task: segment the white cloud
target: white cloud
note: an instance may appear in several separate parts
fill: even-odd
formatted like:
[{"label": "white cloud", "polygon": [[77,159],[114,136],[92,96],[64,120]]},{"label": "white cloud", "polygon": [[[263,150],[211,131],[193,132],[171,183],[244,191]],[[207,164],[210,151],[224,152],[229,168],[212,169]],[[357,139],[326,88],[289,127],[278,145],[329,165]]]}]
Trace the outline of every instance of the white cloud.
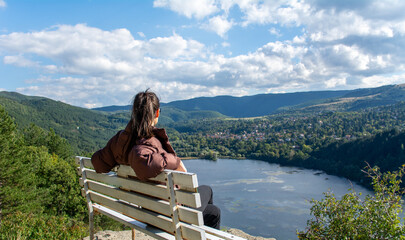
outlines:
[{"label": "white cloud", "polygon": [[137,33],[140,37],[145,38],[146,37],[144,33],[142,32],[137,32]]},{"label": "white cloud", "polygon": [[223,42],[221,43],[222,47],[230,47],[230,43],[228,42]]},{"label": "white cloud", "polygon": [[360,84],[358,84],[362,87],[373,87],[391,84],[404,84],[405,82],[405,72],[402,72],[402,73],[391,75],[385,75],[387,76],[382,75],[378,75],[367,77],[362,79]]},{"label": "white cloud", "polygon": [[2,7],[6,7],[7,5],[5,1],[4,0],[0,0],[0,9]]},{"label": "white cloud", "polygon": [[[37,32],[27,33],[13,33],[0,36],[0,49],[15,54],[4,56],[4,62],[24,67],[46,68],[53,71],[44,72],[50,76],[31,81],[31,86],[17,89],[23,93],[46,96],[82,106],[99,106],[109,104],[127,104],[135,92],[151,87],[161,95],[164,101],[201,96],[212,96],[223,94],[241,95],[265,91],[280,92],[316,88],[332,88],[349,86],[361,86],[361,79],[369,75],[371,71],[384,72],[396,67],[393,61],[394,57],[386,54],[371,53],[357,45],[334,44],[318,46],[310,45],[304,40],[270,42],[250,54],[228,57],[209,52],[203,44],[194,40],[187,40],[177,34],[167,37],[160,37],[142,40],[135,40],[127,29],[107,31],[79,24],[74,26],[63,25]],[[26,59],[26,56],[47,58],[52,64],[43,65],[38,61]],[[369,77],[364,85],[377,80]],[[60,73],[70,77],[58,77]],[[403,69],[403,65],[397,65],[398,69]]]},{"label": "white cloud", "polygon": [[269,29],[269,31],[271,34],[276,36],[277,37],[281,37],[282,35],[279,30],[273,27]]},{"label": "white cloud", "polygon": [[226,16],[216,16],[209,19],[207,24],[203,25],[203,28],[214,32],[223,38],[224,38],[226,33],[231,29],[234,24],[233,20],[229,21],[228,21]]},{"label": "white cloud", "polygon": [[[339,1],[295,0],[260,1],[228,0],[206,1],[176,1],[156,0],[153,6],[168,8],[189,18],[197,18],[199,24],[205,24],[204,28],[225,38],[233,26],[243,27],[247,33],[250,25],[264,25],[273,35],[283,34],[279,41],[269,42],[248,53],[233,56],[214,53],[215,47],[207,46],[201,42],[174,33],[170,36],[147,39],[141,32],[135,33],[143,39],[137,40],[126,28],[108,31],[79,24],[74,26],[62,25],[36,32],[0,34],[0,52],[4,63],[27,68],[35,68],[47,77],[32,80],[31,87],[19,88],[21,92],[46,96],[83,106],[95,106],[115,104],[127,104],[134,93],[149,87],[159,93],[164,101],[169,101],[200,96],[213,96],[221,94],[242,95],[261,92],[286,92],[319,89],[344,89],[358,87],[370,87],[387,84],[404,82],[405,60],[405,16],[396,9],[405,10],[404,5],[399,1],[384,2],[378,1],[357,3],[352,7]],[[225,42],[221,40],[216,46],[231,53],[237,43],[231,39]],[[298,30],[290,37],[282,31],[293,27]],[[240,11],[241,19],[230,13],[235,9]],[[388,14],[381,9],[389,9],[393,14]]]},{"label": "white cloud", "polygon": [[3,61],[4,64],[9,64],[14,65],[20,67],[30,67],[39,68],[44,70],[48,73],[53,73],[58,71],[58,67],[54,65],[41,65],[41,63],[37,61],[33,61],[24,57],[25,56],[19,55],[15,55],[17,56],[4,56]]},{"label": "white cloud", "polygon": [[[169,58],[174,59],[178,58],[187,59],[197,56],[199,57],[203,56],[204,45],[193,40],[186,40],[175,34],[173,36],[165,38],[155,38],[148,41],[135,40],[127,29],[119,29],[111,31],[105,31],[80,24],[74,26],[64,25],[59,26],[39,32],[27,33],[15,33],[0,36],[0,48],[3,48],[10,52],[14,52],[20,54],[19,58],[23,58],[23,54],[33,54],[53,60],[61,72],[67,74],[77,74],[94,76],[107,75],[112,76],[138,74],[143,71],[140,66],[144,65],[144,61],[152,61],[144,58],[150,57],[157,58]],[[9,56],[8,62],[12,61]]]},{"label": "white cloud", "polygon": [[218,9],[213,0],[191,0],[193,1],[187,0],[155,0],[153,4],[154,7],[163,7],[171,9],[173,11],[190,18],[194,17],[198,19],[201,19],[214,13],[218,11]]},{"label": "white cloud", "polygon": [[28,59],[27,59],[20,55],[16,55],[18,56],[6,56],[3,58],[3,62],[6,64],[10,64],[15,65],[21,67],[35,67],[39,66],[39,64],[38,62],[34,62]]},{"label": "white cloud", "polygon": [[196,57],[204,57],[203,51],[204,49],[204,45],[194,40],[184,40],[181,36],[174,34],[173,36],[164,38],[160,37],[149,40],[145,45],[146,52],[151,56],[159,58],[165,58],[169,59],[184,58],[188,59]]},{"label": "white cloud", "polygon": [[339,78],[332,78],[325,81],[325,84],[327,88],[334,88],[340,86],[345,86],[346,84],[346,79],[345,77],[341,77]]}]

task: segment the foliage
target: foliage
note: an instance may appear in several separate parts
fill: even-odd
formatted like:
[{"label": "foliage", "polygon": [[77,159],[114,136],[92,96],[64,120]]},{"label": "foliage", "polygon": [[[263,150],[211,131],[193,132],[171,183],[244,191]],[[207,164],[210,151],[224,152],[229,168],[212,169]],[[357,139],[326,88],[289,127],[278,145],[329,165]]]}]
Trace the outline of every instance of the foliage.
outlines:
[{"label": "foliage", "polygon": [[308,221],[306,230],[298,233],[299,239],[405,239],[405,225],[401,223],[399,215],[402,211],[402,202],[401,198],[405,192],[400,186],[405,169],[405,164],[398,171],[381,173],[378,167],[367,167],[367,173],[372,179],[372,183],[375,192],[374,196],[368,195],[362,200],[361,193],[357,193],[353,190],[349,193],[345,194],[340,200],[335,197],[333,193],[329,192],[325,193],[325,198],[321,200],[312,200],[311,214],[315,217]]},{"label": "foliage", "polygon": [[70,146],[66,140],[57,135],[53,129],[51,129],[48,131],[45,130],[32,123],[31,122],[30,126],[23,129],[23,133],[25,145],[30,146],[36,146],[38,147],[43,146],[47,148],[50,154],[54,154],[63,159],[69,159],[74,154]]},{"label": "foliage", "polygon": [[[26,238],[35,239],[44,239],[52,235],[51,239],[77,238],[77,234],[82,231],[82,223],[75,224],[85,218],[86,210],[84,198],[80,196],[80,187],[78,183],[78,177],[75,171],[75,166],[69,152],[69,147],[62,147],[67,143],[52,131],[48,132],[40,129],[35,126],[31,126],[31,130],[25,132],[29,135],[25,136],[16,127],[13,121],[0,105],[0,146],[2,150],[0,154],[0,200],[2,219],[1,236],[8,236],[0,239],[22,239]],[[73,230],[70,234],[67,229],[70,225]],[[25,220],[20,225],[21,218]],[[10,232],[11,227],[16,230]],[[63,235],[56,235],[59,231]],[[16,223],[20,226],[15,228]]]},{"label": "foliage", "polygon": [[229,120],[217,119],[173,123],[169,125],[168,131],[171,141],[179,156],[186,157],[209,158],[210,153],[215,153],[218,158],[245,158],[256,159],[286,165],[303,167],[323,170],[330,174],[346,177],[359,182],[367,186],[369,180],[360,172],[365,166],[364,161],[380,166],[383,171],[391,171],[404,164],[405,156],[405,102],[390,106],[373,108],[357,112],[330,112],[311,114],[278,115],[252,119],[233,119]]},{"label": "foliage", "polygon": [[105,140],[116,133],[120,129],[124,127],[128,120],[128,114],[109,115],[87,109],[72,106],[64,103],[41,97],[32,97],[14,93],[0,92],[0,103],[13,118],[15,119],[19,129],[30,128],[31,124],[33,123],[43,129],[53,129],[56,134],[67,140],[76,154],[82,154],[95,151],[103,145]]},{"label": "foliage", "polygon": [[54,216],[42,214],[24,213],[19,211],[14,213],[6,215],[2,220],[0,228],[0,239],[18,239],[22,240],[27,239],[53,239],[57,240],[62,239],[79,239],[88,234],[88,229],[83,222],[72,219],[65,216]]}]

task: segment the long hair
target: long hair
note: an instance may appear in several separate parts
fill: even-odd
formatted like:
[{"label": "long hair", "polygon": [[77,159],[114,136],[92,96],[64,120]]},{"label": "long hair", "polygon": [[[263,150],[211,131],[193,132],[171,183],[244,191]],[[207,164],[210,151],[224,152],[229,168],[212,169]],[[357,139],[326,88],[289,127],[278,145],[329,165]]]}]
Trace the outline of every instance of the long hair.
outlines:
[{"label": "long hair", "polygon": [[135,97],[133,103],[131,118],[132,122],[132,126],[133,136],[137,139],[145,138],[149,138],[153,136],[152,128],[153,129],[152,124],[156,116],[156,112],[160,107],[160,102],[158,98],[155,93],[147,91],[137,93]]}]

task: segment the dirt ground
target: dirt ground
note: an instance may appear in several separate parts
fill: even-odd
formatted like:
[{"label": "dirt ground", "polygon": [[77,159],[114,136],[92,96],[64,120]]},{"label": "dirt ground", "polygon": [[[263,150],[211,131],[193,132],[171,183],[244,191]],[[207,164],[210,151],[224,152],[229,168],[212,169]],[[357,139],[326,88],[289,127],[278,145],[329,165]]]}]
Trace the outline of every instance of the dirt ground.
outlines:
[{"label": "dirt ground", "polygon": [[[108,231],[103,231],[96,233],[96,239],[101,240],[131,240],[131,231],[110,231],[106,230]],[[231,228],[226,230],[226,232],[245,238],[249,240],[275,240],[275,238],[266,238],[258,236],[252,236],[238,229]],[[156,239],[149,236],[148,236],[141,232],[137,231],[136,230],[136,235],[135,239],[138,240],[153,240]],[[82,240],[89,240],[89,237],[87,237]]]}]

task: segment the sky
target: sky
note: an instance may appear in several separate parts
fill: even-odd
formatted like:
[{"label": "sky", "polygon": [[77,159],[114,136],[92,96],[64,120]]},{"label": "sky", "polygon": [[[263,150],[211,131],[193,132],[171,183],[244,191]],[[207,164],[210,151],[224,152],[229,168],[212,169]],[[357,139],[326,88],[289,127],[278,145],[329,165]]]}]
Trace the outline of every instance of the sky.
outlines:
[{"label": "sky", "polygon": [[0,0],[0,91],[13,91],[28,95],[43,96],[77,106],[89,108],[113,105],[128,105],[136,93],[148,88],[157,93],[162,102],[167,102],[204,96],[208,97],[222,95],[242,96],[266,93],[279,93],[324,90],[339,90],[376,87],[383,85],[405,83],[405,0],[273,0],[269,1],[249,0],[80,0]]}]

